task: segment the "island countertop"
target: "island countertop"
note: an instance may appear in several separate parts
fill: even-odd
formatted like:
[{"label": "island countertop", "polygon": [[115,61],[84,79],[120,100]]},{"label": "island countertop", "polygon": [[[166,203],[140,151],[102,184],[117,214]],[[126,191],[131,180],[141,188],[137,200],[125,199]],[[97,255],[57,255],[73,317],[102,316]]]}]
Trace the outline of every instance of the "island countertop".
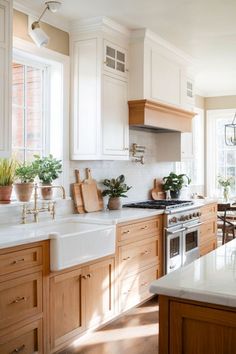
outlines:
[{"label": "island countertop", "polygon": [[198,259],[190,264],[179,269],[153,282],[150,287],[150,292],[156,294],[208,303],[232,307],[236,307],[236,238],[206,255]]}]

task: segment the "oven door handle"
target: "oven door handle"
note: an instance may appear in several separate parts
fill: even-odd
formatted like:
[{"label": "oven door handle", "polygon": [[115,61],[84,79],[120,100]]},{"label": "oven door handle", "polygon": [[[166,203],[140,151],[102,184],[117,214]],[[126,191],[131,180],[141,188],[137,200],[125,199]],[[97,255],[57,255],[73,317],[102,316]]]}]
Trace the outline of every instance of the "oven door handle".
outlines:
[{"label": "oven door handle", "polygon": [[182,232],[186,230],[185,226],[184,228],[179,229],[174,231],[170,231],[169,229],[166,229],[167,233],[170,234],[176,234]]},{"label": "oven door handle", "polygon": [[198,227],[203,224],[205,223],[203,222],[199,222],[201,223],[192,224],[194,225],[186,226],[186,228],[187,230],[193,228]]}]

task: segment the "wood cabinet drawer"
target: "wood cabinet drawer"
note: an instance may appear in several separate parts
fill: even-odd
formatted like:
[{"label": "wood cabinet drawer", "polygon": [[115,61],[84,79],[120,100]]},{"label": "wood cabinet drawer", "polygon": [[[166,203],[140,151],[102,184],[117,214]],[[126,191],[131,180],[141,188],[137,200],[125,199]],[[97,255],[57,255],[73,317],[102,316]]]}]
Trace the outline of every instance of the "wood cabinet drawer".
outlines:
[{"label": "wood cabinet drawer", "polygon": [[139,273],[134,276],[127,277],[121,281],[120,286],[120,301],[121,311],[122,311],[131,307],[146,299],[151,296],[149,289],[150,283],[158,278],[158,270],[157,266],[155,266]]},{"label": "wood cabinet drawer", "polygon": [[203,221],[207,220],[211,218],[216,218],[217,212],[217,205],[216,203],[212,203],[212,204],[205,205],[205,206],[201,208],[201,221]]},{"label": "wood cabinet drawer", "polygon": [[153,263],[157,264],[158,260],[158,238],[152,238],[147,240],[141,241],[119,247],[119,269],[121,275],[133,272],[134,271]]},{"label": "wood cabinet drawer", "polygon": [[42,312],[42,272],[38,272],[26,276],[20,277],[16,279],[0,283],[0,329],[36,314]]},{"label": "wood cabinet drawer", "polygon": [[216,236],[216,221],[215,219],[211,219],[213,220],[205,221],[200,227],[200,244],[206,242],[204,241],[209,241],[210,239],[214,239]]},{"label": "wood cabinet drawer", "polygon": [[0,275],[8,274],[17,271],[29,268],[36,266],[42,265],[42,246],[37,246],[39,247],[29,248],[25,249],[0,255]]},{"label": "wood cabinet drawer", "polygon": [[129,224],[118,227],[117,233],[118,235],[118,241],[128,241],[132,242],[135,238],[135,240],[142,239],[146,237],[150,237],[154,235],[160,234],[161,230],[161,223],[162,219],[163,218],[159,217],[157,218],[136,223]]},{"label": "wood cabinet drawer", "polygon": [[32,323],[28,325],[16,330],[12,330],[9,335],[0,336],[0,353],[3,354],[17,354],[15,353],[24,354],[43,354],[42,343],[42,325],[41,320]]},{"label": "wood cabinet drawer", "polygon": [[200,247],[200,256],[203,256],[212,251],[216,249],[216,242],[217,242],[216,238],[201,244]]}]

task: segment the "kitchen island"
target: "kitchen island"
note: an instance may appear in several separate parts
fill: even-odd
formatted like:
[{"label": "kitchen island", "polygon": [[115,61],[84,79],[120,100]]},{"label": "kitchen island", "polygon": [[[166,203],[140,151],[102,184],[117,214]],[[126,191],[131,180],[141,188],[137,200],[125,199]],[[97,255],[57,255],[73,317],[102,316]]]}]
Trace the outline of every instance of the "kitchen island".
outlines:
[{"label": "kitchen island", "polygon": [[217,354],[232,354],[236,353],[236,239],[235,239],[188,265],[152,283],[150,289],[151,293],[159,294],[160,319],[159,320],[159,353],[164,354],[202,354],[206,353]]}]

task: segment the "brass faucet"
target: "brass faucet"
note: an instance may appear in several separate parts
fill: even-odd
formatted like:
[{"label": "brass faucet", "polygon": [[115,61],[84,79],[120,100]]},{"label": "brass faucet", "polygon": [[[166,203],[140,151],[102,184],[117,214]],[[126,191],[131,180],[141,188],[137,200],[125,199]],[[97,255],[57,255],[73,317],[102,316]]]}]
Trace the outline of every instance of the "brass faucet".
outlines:
[{"label": "brass faucet", "polygon": [[[48,211],[52,216],[53,221],[55,218],[55,201],[49,200],[47,202],[47,206],[43,205],[40,209],[38,206],[38,189],[41,188],[49,188],[60,189],[62,192],[62,199],[65,199],[65,191],[64,187],[60,185],[56,186],[52,186],[48,185],[49,186],[42,185],[44,186],[38,186],[36,183],[34,186],[34,200],[33,207],[32,209],[28,209],[27,203],[23,205],[22,214],[22,223],[24,224],[26,223],[26,219],[28,214],[32,214],[34,217],[34,222],[38,222],[38,216],[40,212],[43,212]],[[44,200],[45,204],[46,200]]]}]

